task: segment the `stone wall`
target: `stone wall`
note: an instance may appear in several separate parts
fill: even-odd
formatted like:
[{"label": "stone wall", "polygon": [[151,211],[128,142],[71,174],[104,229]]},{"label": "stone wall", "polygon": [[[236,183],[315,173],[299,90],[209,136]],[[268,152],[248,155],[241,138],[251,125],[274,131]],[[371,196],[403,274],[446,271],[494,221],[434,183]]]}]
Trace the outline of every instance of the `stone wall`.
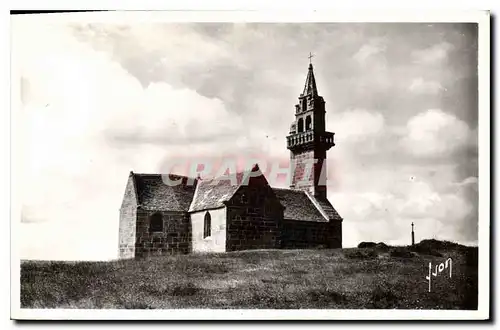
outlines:
[{"label": "stone wall", "polygon": [[260,178],[251,178],[249,186],[241,186],[227,205],[227,215],[228,219],[227,234],[227,251],[231,251],[253,249],[260,249],[279,248],[281,243],[281,222],[283,218],[283,208],[269,186],[255,184]]},{"label": "stone wall", "polygon": [[[191,213],[192,233],[192,242],[193,252],[226,252],[226,208],[220,208],[218,209],[196,212]],[[204,238],[204,220],[207,212],[210,214],[211,222],[211,235]]]},{"label": "stone wall", "polygon": [[[137,212],[137,225],[136,230],[135,253],[135,257],[143,257],[167,254],[174,254],[178,253],[185,254],[191,252],[191,229],[189,215],[185,212],[173,212],[163,211],[159,212],[143,210],[139,208]],[[156,213],[160,213],[163,221],[163,230],[158,232],[150,232],[150,222],[151,216]]]},{"label": "stone wall", "polygon": [[340,221],[332,221],[330,224],[330,235],[331,239],[329,240],[330,244],[329,248],[342,248],[342,222]]},{"label": "stone wall", "polygon": [[[291,152],[290,157],[295,164],[295,169],[293,174],[291,187],[298,190],[309,191],[312,195],[324,198],[326,198],[326,182],[327,178],[326,161],[326,151],[319,147],[314,150],[307,150],[300,152]],[[307,171],[309,171],[309,177],[305,177]],[[313,162],[316,158],[316,163]]]},{"label": "stone wall", "polygon": [[121,259],[134,258],[135,254],[135,242],[136,220],[136,214],[137,206],[135,192],[133,182],[133,178],[129,176],[126,187],[124,196],[120,210],[119,229],[119,252],[118,257]]},{"label": "stone wall", "polygon": [[295,169],[293,173],[292,180],[292,186],[297,189],[305,190],[309,190],[312,192],[311,188],[313,187],[313,171],[311,170],[309,178],[305,178],[306,168],[312,165],[307,165],[309,161],[314,161],[314,151],[308,150],[309,151],[298,152],[294,153],[292,151],[290,156],[291,160],[295,165]]},{"label": "stone wall", "polygon": [[340,248],[342,243],[341,221],[325,222],[299,221],[293,220],[284,220],[283,225],[282,248],[316,248],[320,247],[327,248]]}]

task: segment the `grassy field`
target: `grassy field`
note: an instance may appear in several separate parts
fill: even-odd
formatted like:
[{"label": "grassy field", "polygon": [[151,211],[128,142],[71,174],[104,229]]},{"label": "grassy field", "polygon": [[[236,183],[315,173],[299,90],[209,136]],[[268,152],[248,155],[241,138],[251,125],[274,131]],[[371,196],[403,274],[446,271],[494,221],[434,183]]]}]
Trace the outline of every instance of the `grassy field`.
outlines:
[{"label": "grassy field", "polygon": [[[65,262],[25,261],[21,263],[21,307],[26,308],[109,308],[113,309],[198,308],[256,308],[293,309],[302,308],[323,309],[394,308],[417,309],[477,309],[477,248],[437,242],[425,245],[421,243],[414,250],[404,247],[394,248],[383,246],[368,248],[305,250],[263,250],[204,255],[178,255],[137,261],[131,260],[107,262]],[[428,282],[425,278],[428,273],[429,261],[434,266],[449,258],[453,259],[452,279],[446,270],[432,279],[432,292],[428,293]]]}]

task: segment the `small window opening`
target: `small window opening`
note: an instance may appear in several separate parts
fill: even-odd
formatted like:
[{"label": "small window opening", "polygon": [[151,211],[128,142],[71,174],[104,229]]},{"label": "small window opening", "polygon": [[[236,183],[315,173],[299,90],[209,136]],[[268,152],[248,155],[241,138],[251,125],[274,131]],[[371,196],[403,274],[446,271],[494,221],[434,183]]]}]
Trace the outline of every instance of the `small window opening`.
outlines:
[{"label": "small window opening", "polygon": [[163,230],[163,219],[161,213],[154,213],[150,218],[150,232],[162,232]]},{"label": "small window opening", "polygon": [[204,219],[204,238],[211,236],[211,216],[209,212],[206,212]]}]

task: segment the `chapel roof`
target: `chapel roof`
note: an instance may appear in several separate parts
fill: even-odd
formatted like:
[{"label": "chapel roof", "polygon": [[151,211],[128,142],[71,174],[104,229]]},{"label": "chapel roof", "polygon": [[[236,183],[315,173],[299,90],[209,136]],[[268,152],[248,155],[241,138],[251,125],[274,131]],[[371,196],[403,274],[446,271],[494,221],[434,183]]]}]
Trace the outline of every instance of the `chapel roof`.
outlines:
[{"label": "chapel roof", "polygon": [[[191,202],[193,198],[198,180],[184,176],[172,174],[167,175],[163,174],[141,174],[131,173],[137,194],[137,202],[140,207],[147,210],[168,211],[188,211]],[[179,184],[167,184],[169,179],[172,181],[179,182]]]},{"label": "chapel roof", "polygon": [[190,207],[189,208],[189,212],[199,211],[209,209],[214,209],[224,207],[224,202],[229,201],[234,194],[243,183],[249,181],[251,172],[260,171],[258,165],[254,165],[251,170],[236,173],[233,180],[229,180],[227,176],[212,178],[214,179],[206,179],[200,180],[195,194]]},{"label": "chapel roof", "polygon": [[[196,179],[173,174],[143,174],[131,173],[137,195],[137,204],[144,209],[154,211],[170,211],[193,212],[219,208],[224,207],[241,185],[249,180],[251,173],[260,170],[256,164],[250,171],[235,173],[236,183],[224,177],[209,179]],[[342,219],[335,209],[327,199],[319,199],[304,191],[280,188],[271,188],[284,208],[284,219],[300,221],[325,222]],[[168,185],[168,179],[175,181],[179,180],[177,185]]]},{"label": "chapel roof", "polygon": [[308,221],[317,222],[327,222],[331,220],[342,220],[338,213],[333,207],[328,200],[323,200],[316,198],[310,194],[303,191],[290,189],[277,188],[273,188],[276,195],[285,208],[284,213],[284,219],[287,220]]}]

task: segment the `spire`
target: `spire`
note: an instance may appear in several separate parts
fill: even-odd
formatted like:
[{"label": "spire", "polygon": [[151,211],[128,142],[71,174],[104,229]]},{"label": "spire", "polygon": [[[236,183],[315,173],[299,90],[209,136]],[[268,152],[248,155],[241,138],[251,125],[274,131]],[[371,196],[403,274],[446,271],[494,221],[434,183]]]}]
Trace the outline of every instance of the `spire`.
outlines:
[{"label": "spire", "polygon": [[308,72],[304,88],[302,95],[306,95],[311,94],[316,97],[318,94],[315,80],[312,63],[309,64]]}]

